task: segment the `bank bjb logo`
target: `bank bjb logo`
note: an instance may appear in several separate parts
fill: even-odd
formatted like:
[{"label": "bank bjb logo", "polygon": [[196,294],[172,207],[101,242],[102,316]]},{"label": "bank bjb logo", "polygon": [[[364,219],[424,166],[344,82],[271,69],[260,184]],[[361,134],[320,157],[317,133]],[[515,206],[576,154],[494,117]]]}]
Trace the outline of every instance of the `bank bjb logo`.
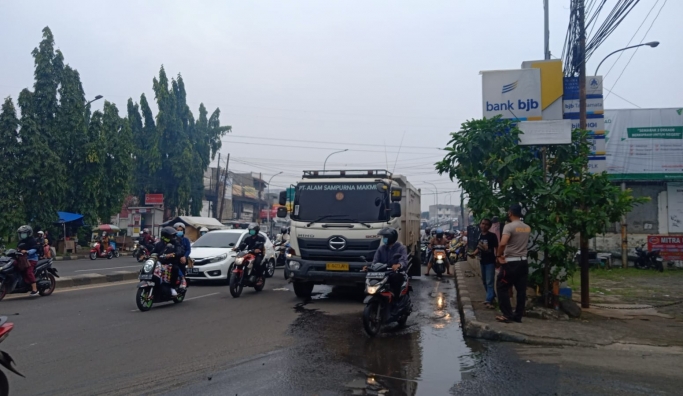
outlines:
[{"label": "bank bjb logo", "polygon": [[510,92],[517,88],[518,84],[518,80],[514,82],[503,86],[502,91],[503,94]]}]

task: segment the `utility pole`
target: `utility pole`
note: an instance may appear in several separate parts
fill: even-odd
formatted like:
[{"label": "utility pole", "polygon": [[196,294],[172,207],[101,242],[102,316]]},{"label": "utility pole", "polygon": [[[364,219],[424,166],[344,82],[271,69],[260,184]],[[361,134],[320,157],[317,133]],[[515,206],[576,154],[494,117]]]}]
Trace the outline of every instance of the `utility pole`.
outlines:
[{"label": "utility pole", "polygon": [[218,218],[219,222],[222,222],[224,206],[225,202],[225,191],[227,183],[229,166],[230,154],[228,153],[225,170],[224,171],[223,192],[221,197],[220,212]]},{"label": "utility pole", "polygon": [[[580,117],[580,129],[585,130],[587,126],[586,93],[586,59],[585,54],[586,42],[585,19],[585,0],[575,0],[578,7],[579,39],[579,61],[580,65],[579,74]],[[581,290],[581,304],[582,308],[590,308],[589,278],[589,256],[588,258],[589,244],[584,232],[580,234],[580,268]],[[580,208],[585,211],[589,208],[584,207]]]},{"label": "utility pole", "polygon": [[[544,250],[543,255],[543,302],[546,307],[550,307],[550,267],[547,259],[549,254],[548,250]],[[544,10],[544,59],[549,61],[551,57],[550,54],[549,39],[550,35],[549,28],[549,0],[543,0]],[[541,148],[543,175],[544,184],[547,182],[547,146],[542,146]]]},{"label": "utility pole", "polygon": [[214,205],[214,215],[217,219],[219,216],[219,207],[220,185],[220,165],[221,155],[219,151],[218,156],[218,160],[216,172],[216,195]]},{"label": "utility pole", "polygon": [[549,0],[544,0],[544,58],[546,60],[550,60],[551,56],[549,44],[549,39],[550,35],[549,28]]}]

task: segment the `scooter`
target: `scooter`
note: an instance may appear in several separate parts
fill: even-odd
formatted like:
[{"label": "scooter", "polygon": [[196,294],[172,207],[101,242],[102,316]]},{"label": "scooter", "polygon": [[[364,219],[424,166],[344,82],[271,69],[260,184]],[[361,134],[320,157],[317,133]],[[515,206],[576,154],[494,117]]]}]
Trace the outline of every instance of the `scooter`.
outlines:
[{"label": "scooter", "polygon": [[635,250],[637,258],[634,264],[637,269],[654,269],[660,272],[663,272],[663,259],[660,255],[660,250],[654,250],[650,252],[643,249],[646,244],[642,244],[640,247],[636,247]]},{"label": "scooter", "polygon": [[[140,281],[137,287],[136,298],[136,303],[139,310],[143,312],[149,311],[152,307],[154,303],[158,303],[172,301],[177,304],[184,301],[187,289],[184,276],[180,281],[180,285],[170,285],[172,265],[168,264],[163,264],[158,260],[167,258],[165,255],[159,256],[153,253],[150,258],[146,260],[140,271],[139,278]],[[177,296],[173,296],[171,289],[176,289]]]},{"label": "scooter", "polygon": [[[407,274],[410,268],[410,265],[407,271],[402,273],[404,280],[399,296],[394,296],[391,290],[388,282],[389,276],[393,271],[387,264],[381,263],[376,263],[369,266],[366,276],[366,283],[365,292],[367,296],[364,301],[365,307],[363,313],[363,325],[366,332],[370,337],[376,336],[380,331],[383,325],[395,322],[400,326],[404,326],[408,318],[412,311],[412,302],[409,294],[414,290],[410,284],[410,278]],[[391,304],[397,297],[398,299],[394,305]],[[407,262],[411,262],[412,256]]]},{"label": "scooter", "polygon": [[[241,295],[244,287],[254,287],[255,291],[259,292],[262,291],[265,285],[266,277],[263,276],[260,284],[254,273],[254,266],[256,259],[256,253],[252,250],[246,250],[238,253],[234,261],[234,266],[230,275],[229,290],[232,297],[237,298]],[[263,246],[259,247],[255,249],[263,249]]]},{"label": "scooter", "polygon": [[[26,377],[18,371],[13,365],[14,361],[12,357],[7,353],[3,351],[0,351],[0,365],[1,365],[8,370],[24,378]],[[13,323],[7,322],[9,320],[5,315],[0,318],[0,342],[3,342],[9,335],[13,328]],[[0,371],[0,396],[5,396],[9,395],[9,382],[4,372]]]},{"label": "scooter", "polygon": [[120,252],[116,248],[116,244],[113,240],[109,242],[109,246],[106,251],[102,252],[100,251],[101,241],[96,241],[92,243],[89,257],[91,260],[95,260],[98,258],[104,258],[111,259],[115,257],[119,258]]},{"label": "scooter", "polygon": [[[24,282],[22,275],[16,267],[17,257],[25,255],[15,249],[11,249],[6,252],[8,256],[0,258],[0,302],[7,294],[16,293],[26,293],[31,291],[31,285]],[[52,294],[56,286],[57,269],[52,267],[53,259],[44,259],[38,261],[35,267],[34,272],[38,291],[41,296],[48,296]]]},{"label": "scooter", "polygon": [[441,277],[445,271],[446,267],[446,262],[445,264],[447,248],[443,245],[436,245],[433,250],[432,259],[434,262],[432,268],[438,277]]}]

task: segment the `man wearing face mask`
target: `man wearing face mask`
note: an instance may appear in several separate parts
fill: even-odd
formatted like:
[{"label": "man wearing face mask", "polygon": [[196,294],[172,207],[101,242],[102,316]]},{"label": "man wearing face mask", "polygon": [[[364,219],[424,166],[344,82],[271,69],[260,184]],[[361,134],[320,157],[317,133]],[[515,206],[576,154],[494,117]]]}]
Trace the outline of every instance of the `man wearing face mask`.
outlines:
[{"label": "man wearing face mask", "polygon": [[233,250],[252,250],[256,256],[254,263],[254,275],[257,279],[257,284],[262,284],[263,280],[262,262],[264,257],[264,252],[266,240],[263,236],[260,235],[260,226],[254,222],[248,225],[248,236],[245,237],[239,247]]},{"label": "man wearing face mask", "polygon": [[402,243],[398,241],[398,231],[390,227],[385,227],[378,233],[382,238],[382,244],[376,252],[372,263],[387,263],[393,271],[389,276],[389,283],[395,298],[393,301],[397,302],[400,296],[401,288],[405,278],[404,273],[407,269],[407,249]]},{"label": "man wearing face mask", "polygon": [[183,222],[179,222],[174,225],[174,227],[176,230],[176,236],[178,241],[182,246],[184,250],[184,254],[179,261],[180,263],[178,276],[182,279],[185,273],[187,264],[189,260],[191,249],[191,242],[188,238],[184,236],[185,226]]}]

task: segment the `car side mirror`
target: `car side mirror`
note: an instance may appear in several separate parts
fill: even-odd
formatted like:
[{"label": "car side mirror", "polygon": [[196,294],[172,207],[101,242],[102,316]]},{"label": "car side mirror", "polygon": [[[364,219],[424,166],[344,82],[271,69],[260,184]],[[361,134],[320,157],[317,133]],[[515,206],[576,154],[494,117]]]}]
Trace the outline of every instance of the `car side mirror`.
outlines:
[{"label": "car side mirror", "polygon": [[283,206],[286,205],[287,201],[287,192],[285,191],[281,191],[279,194],[279,198],[278,203]]},{"label": "car side mirror", "polygon": [[284,218],[286,217],[288,212],[286,207],[279,207],[277,210],[277,217],[280,218]]},{"label": "car side mirror", "polygon": [[402,213],[402,209],[400,203],[396,202],[392,202],[391,207],[391,217],[394,218],[401,217]]}]

